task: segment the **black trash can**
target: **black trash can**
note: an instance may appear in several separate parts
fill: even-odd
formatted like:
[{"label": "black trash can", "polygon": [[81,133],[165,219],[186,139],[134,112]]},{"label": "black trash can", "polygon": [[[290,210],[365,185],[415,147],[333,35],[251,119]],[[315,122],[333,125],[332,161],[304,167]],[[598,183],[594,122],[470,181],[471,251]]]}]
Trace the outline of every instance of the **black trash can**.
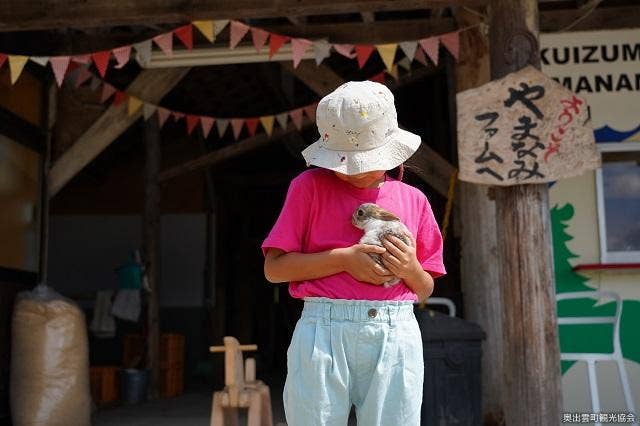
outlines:
[{"label": "black trash can", "polygon": [[421,416],[421,426],[455,425],[472,426],[482,425],[481,400],[481,344],[486,335],[478,324],[446,315],[427,309],[416,309],[416,316],[422,333],[425,370]]}]

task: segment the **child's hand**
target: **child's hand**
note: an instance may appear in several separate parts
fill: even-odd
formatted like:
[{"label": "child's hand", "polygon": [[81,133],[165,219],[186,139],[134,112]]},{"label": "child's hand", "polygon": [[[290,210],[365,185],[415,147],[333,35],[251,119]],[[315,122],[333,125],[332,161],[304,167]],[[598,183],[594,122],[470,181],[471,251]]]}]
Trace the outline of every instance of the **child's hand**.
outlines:
[{"label": "child's hand", "polygon": [[402,240],[394,236],[387,236],[381,240],[386,250],[381,256],[385,265],[390,272],[402,280],[410,279],[422,273],[422,267],[417,259],[415,246],[416,242],[414,237],[410,235],[414,247],[405,244]]},{"label": "child's hand", "polygon": [[345,270],[357,280],[367,282],[376,285],[380,285],[393,278],[393,274],[389,271],[374,261],[367,253],[384,253],[387,249],[375,245],[361,244],[356,244],[346,249],[345,264]]}]

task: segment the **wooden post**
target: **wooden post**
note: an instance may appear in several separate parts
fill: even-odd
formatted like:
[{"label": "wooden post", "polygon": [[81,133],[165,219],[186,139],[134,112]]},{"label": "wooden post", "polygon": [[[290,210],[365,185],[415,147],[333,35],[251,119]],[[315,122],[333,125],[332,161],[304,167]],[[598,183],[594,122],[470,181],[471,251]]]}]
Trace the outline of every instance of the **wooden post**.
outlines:
[{"label": "wooden post", "polygon": [[[499,274],[495,264],[497,248],[496,231],[495,202],[489,196],[489,186],[459,181],[456,201],[461,247],[461,285],[463,294],[465,318],[480,324],[487,336],[483,344],[482,369],[482,402],[483,426],[503,425],[504,417],[501,391],[503,366],[502,306],[499,285]],[[460,33],[460,57],[455,67],[456,88],[458,92],[478,87],[490,81],[489,56],[489,42],[487,36],[477,27]],[[465,27],[477,24],[482,20],[479,16],[461,8],[455,15],[459,27]]]},{"label": "wooden post", "polygon": [[[556,425],[560,423],[562,402],[560,362],[549,217],[548,188],[546,184],[530,184],[495,188],[497,230],[498,262],[503,305],[504,369],[503,399],[506,425]],[[492,79],[498,79],[529,64],[540,68],[538,37],[538,5],[536,0],[491,0],[489,12],[491,73]]]},{"label": "wooden post", "polygon": [[144,131],[145,150],[146,156],[144,181],[145,185],[145,194],[143,218],[143,242],[144,256],[149,287],[147,319],[148,332],[147,349],[147,368],[151,371],[150,384],[150,394],[152,398],[157,398],[159,394],[159,342],[160,338],[159,321],[159,300],[158,293],[160,250],[160,187],[158,177],[160,169],[161,154],[160,143],[160,132],[158,121],[154,119],[146,120]]}]

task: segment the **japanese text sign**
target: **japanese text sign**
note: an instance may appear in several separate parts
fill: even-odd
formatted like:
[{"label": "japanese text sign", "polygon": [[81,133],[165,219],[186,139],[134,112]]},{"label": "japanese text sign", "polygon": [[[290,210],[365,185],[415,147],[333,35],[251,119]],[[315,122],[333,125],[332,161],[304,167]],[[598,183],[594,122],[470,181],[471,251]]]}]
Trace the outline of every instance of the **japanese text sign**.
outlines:
[{"label": "japanese text sign", "polygon": [[462,92],[457,95],[458,118],[458,150],[460,169],[459,176],[461,180],[478,183],[504,186],[529,183],[542,183],[578,175],[600,166],[600,156],[596,148],[587,102],[534,68],[530,66],[480,87]]}]

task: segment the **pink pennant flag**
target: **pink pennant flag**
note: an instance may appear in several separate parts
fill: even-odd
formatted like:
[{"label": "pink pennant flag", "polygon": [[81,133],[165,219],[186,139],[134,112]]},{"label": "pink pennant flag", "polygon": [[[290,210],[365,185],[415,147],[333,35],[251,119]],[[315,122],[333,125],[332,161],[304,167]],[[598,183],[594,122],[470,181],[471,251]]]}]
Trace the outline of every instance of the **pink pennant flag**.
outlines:
[{"label": "pink pennant flag", "polygon": [[115,96],[113,101],[113,105],[116,106],[120,105],[122,103],[127,100],[128,96],[125,92],[121,91],[116,91]]},{"label": "pink pennant flag", "polygon": [[250,28],[249,26],[239,21],[232,20],[230,24],[230,47],[231,49],[235,48],[238,43],[239,43],[249,30]]},{"label": "pink pennant flag", "polygon": [[269,32],[255,27],[251,27],[252,40],[255,47],[258,54],[260,51],[264,45],[269,36]]},{"label": "pink pennant flag", "polygon": [[298,130],[300,130],[302,126],[302,116],[303,110],[302,108],[298,108],[289,112],[289,114],[295,126]]},{"label": "pink pennant flag", "polygon": [[440,41],[452,55],[455,59],[457,61],[459,57],[459,49],[460,45],[459,36],[459,31],[455,31],[439,36]]},{"label": "pink pennant flag", "polygon": [[291,41],[293,61],[294,68],[296,68],[300,62],[306,50],[312,45],[311,41],[307,39],[297,38],[293,38]]},{"label": "pink pennant flag", "polygon": [[185,117],[185,113],[180,112],[176,111],[173,111],[172,114],[173,117],[175,122],[176,122]]},{"label": "pink pennant flag", "polygon": [[334,49],[339,53],[348,58],[352,59],[356,57],[356,53],[352,52],[352,51],[354,47],[352,44],[333,44]]},{"label": "pink pennant flag", "polygon": [[110,51],[103,51],[97,52],[91,54],[94,63],[99,72],[100,76],[104,78],[105,76],[110,56]]},{"label": "pink pennant flag", "polygon": [[105,102],[116,92],[116,88],[111,85],[107,83],[104,83],[100,99],[100,103],[104,103]]},{"label": "pink pennant flag", "polygon": [[363,67],[371,55],[374,50],[375,49],[373,45],[356,45],[355,50],[358,61],[359,68],[363,68]]},{"label": "pink pennant flag", "polygon": [[233,118],[235,119],[231,119],[231,123],[233,131],[234,139],[236,139],[237,140],[242,130],[242,128],[244,124],[244,119],[240,118]]},{"label": "pink pennant flag", "polygon": [[171,115],[171,111],[161,107],[158,107],[157,112],[159,127],[162,128],[164,124],[167,120],[170,115]]},{"label": "pink pennant flag", "polygon": [[78,55],[72,56],[71,60],[74,62],[82,64],[89,64],[91,61],[91,54],[85,54],[83,55]]},{"label": "pink pennant flag", "polygon": [[432,37],[419,40],[420,45],[427,55],[432,62],[437,66],[439,57],[439,42],[438,37]]},{"label": "pink pennant flag", "polygon": [[417,49],[415,53],[414,59],[421,63],[425,66],[429,66],[423,50],[421,49]]},{"label": "pink pennant flag", "polygon": [[0,68],[1,68],[7,59],[7,55],[5,54],[0,53]]},{"label": "pink pennant flag", "polygon": [[311,121],[314,122],[316,121],[316,115],[317,103],[314,103],[303,108],[304,112]]},{"label": "pink pennant flag", "polygon": [[187,132],[190,136],[197,125],[199,121],[199,116],[188,114],[187,116],[186,114],[186,118]]},{"label": "pink pennant flag", "polygon": [[192,24],[187,24],[174,30],[174,33],[179,40],[181,41],[188,50],[192,50],[193,46],[193,29]]},{"label": "pink pennant flag", "polygon": [[112,52],[117,62],[115,68],[120,69],[124,67],[128,62],[130,58],[130,55],[132,47],[131,45],[127,46],[124,46],[112,49]]},{"label": "pink pennant flag", "polygon": [[246,120],[247,128],[250,135],[250,136],[254,136],[256,132],[257,127],[259,120],[259,118],[250,118]]},{"label": "pink pennant flag", "polygon": [[167,33],[161,34],[153,38],[153,40],[158,46],[166,56],[171,57],[173,48],[173,35],[171,31]]},{"label": "pink pennant flag", "polygon": [[385,83],[385,79],[384,72],[381,72],[377,74],[368,79],[368,80],[376,82],[383,84]]},{"label": "pink pennant flag", "polygon": [[215,119],[211,117],[204,116],[200,116],[200,122],[204,138],[206,139],[208,136],[213,125]]},{"label": "pink pennant flag", "polygon": [[92,77],[92,74],[85,65],[84,67],[80,67],[74,86],[77,88],[79,87],[90,78]]},{"label": "pink pennant flag", "polygon": [[71,57],[67,56],[53,56],[49,59],[58,87],[61,87],[65,75],[68,68]]},{"label": "pink pennant flag", "polygon": [[277,52],[289,39],[289,37],[280,35],[278,34],[274,34],[272,33],[270,37],[269,46],[269,59],[271,59]]}]

